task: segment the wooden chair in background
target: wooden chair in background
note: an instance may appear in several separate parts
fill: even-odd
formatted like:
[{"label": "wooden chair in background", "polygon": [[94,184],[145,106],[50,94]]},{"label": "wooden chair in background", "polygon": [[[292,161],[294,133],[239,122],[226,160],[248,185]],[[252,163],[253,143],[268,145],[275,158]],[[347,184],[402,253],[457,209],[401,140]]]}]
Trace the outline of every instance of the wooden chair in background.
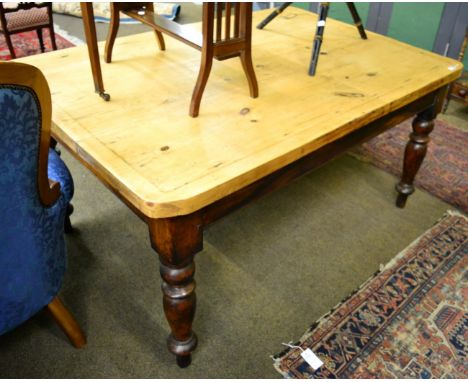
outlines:
[{"label": "wooden chair in background", "polygon": [[[448,107],[450,100],[454,100],[464,104],[466,106],[468,106],[468,70],[465,70],[460,78],[451,84],[444,107],[444,114]],[[459,53],[458,61],[462,62],[464,58],[465,52],[468,46],[468,28],[467,26],[464,40],[462,44],[461,49]]]},{"label": "wooden chair in background", "polygon": [[198,116],[201,99],[211,70],[213,59],[222,60],[240,56],[241,63],[249,84],[250,96],[254,98],[258,97],[258,86],[252,61],[251,50],[252,20],[252,3],[227,2],[223,3],[203,3],[202,34],[188,26],[181,25],[156,14],[154,12],[152,3],[119,3],[115,2],[110,4],[111,8],[111,18],[105,51],[105,62],[110,63],[112,59],[112,52],[119,26],[119,11],[153,28],[154,29],[160,50],[165,50],[165,45],[162,33],[166,34],[192,47],[201,51],[202,57],[197,81],[192,96],[189,114],[193,117]]},{"label": "wooden chair in background", "polygon": [[0,3],[0,33],[4,34],[10,53],[12,59],[16,58],[14,48],[11,39],[11,35],[22,32],[36,30],[39,41],[41,52],[45,52],[45,49],[42,32],[42,28],[48,28],[50,32],[51,43],[53,50],[57,49],[53,24],[52,9],[52,3],[16,3],[14,7],[7,7]]}]

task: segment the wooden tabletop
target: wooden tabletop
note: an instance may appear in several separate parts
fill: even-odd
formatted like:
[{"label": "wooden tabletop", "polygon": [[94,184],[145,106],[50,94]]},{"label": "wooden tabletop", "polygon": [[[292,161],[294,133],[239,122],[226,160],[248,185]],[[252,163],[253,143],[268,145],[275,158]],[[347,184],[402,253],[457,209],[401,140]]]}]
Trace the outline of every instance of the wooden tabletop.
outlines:
[{"label": "wooden tabletop", "polygon": [[[307,76],[316,19],[315,14],[291,7],[261,31],[253,28],[253,59],[261,95],[256,99],[249,98],[248,87],[239,59],[215,62],[202,102],[199,118],[188,117],[188,109],[200,62],[200,53],[173,39],[166,37],[167,51],[159,51],[152,32],[116,39],[113,64],[103,64],[103,74],[106,91],[111,94],[111,102],[105,102],[93,93],[93,83],[86,46],[57,51],[19,60],[39,67],[44,73],[51,88],[53,103],[53,134],[91,167],[104,182],[145,215],[153,218],[177,216],[195,211],[255,181],[330,142],[456,79],[463,66],[458,62],[373,33],[368,34],[369,40],[361,40],[354,26],[328,19],[316,77]],[[254,13],[254,26],[268,14],[268,10]]]}]

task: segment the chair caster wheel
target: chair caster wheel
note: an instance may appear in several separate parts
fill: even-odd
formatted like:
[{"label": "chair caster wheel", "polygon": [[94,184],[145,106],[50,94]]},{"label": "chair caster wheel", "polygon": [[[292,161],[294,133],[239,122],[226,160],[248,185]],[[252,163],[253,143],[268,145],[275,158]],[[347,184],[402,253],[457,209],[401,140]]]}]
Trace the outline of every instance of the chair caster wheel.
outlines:
[{"label": "chair caster wheel", "polygon": [[99,95],[102,98],[107,102],[110,101],[110,95],[104,92],[100,92]]}]

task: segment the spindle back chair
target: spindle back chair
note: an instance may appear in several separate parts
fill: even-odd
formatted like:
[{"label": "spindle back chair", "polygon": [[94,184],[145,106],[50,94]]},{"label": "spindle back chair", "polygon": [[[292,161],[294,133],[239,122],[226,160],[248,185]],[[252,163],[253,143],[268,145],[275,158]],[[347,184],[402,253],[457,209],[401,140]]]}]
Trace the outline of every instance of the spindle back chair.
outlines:
[{"label": "spindle back chair", "polygon": [[254,98],[258,97],[258,85],[253,67],[251,51],[252,27],[252,3],[227,2],[209,3],[203,3],[202,30],[201,34],[189,26],[182,25],[158,15],[154,12],[152,3],[111,3],[111,18],[105,51],[105,62],[110,63],[112,59],[112,52],[119,26],[119,12],[123,12],[130,17],[140,21],[154,29],[160,50],[165,50],[165,43],[162,33],[166,34],[192,47],[201,51],[202,55],[197,81],[192,96],[189,114],[193,117],[198,117],[201,100],[212,66],[213,59],[224,60],[239,56],[249,85],[250,96]]}]

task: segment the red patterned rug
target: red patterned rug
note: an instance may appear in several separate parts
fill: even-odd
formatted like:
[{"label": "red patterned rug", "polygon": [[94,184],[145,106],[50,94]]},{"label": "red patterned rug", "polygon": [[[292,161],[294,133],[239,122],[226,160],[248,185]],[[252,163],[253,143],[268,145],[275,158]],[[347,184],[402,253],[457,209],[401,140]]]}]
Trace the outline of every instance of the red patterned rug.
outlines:
[{"label": "red patterned rug", "polygon": [[468,219],[460,214],[449,212],[434,226],[401,253],[350,297],[313,325],[296,346],[311,349],[324,364],[314,371],[302,357],[298,348],[289,348],[274,357],[276,369],[286,377],[297,378],[468,378],[467,348],[468,320]]},{"label": "red patterned rug", "polygon": [[[468,213],[468,132],[456,128],[443,121],[437,120],[433,131],[430,136],[431,140],[429,144],[427,155],[415,179],[415,186],[419,187],[434,195],[465,212]],[[353,156],[359,159],[372,164],[398,177],[401,175],[404,151],[411,130],[411,121],[406,121],[349,152]]]},{"label": "red patterned rug", "polygon": [[[41,53],[38,37],[35,31],[30,31],[28,32],[19,33],[11,36],[12,42],[17,58],[33,55]],[[4,35],[0,33],[0,60],[10,60],[11,58],[5,39]],[[57,48],[62,49],[75,46],[76,45],[61,35],[56,31],[55,35],[56,37]],[[45,28],[43,30],[43,35],[46,52],[52,50],[51,46],[49,29]]]}]

